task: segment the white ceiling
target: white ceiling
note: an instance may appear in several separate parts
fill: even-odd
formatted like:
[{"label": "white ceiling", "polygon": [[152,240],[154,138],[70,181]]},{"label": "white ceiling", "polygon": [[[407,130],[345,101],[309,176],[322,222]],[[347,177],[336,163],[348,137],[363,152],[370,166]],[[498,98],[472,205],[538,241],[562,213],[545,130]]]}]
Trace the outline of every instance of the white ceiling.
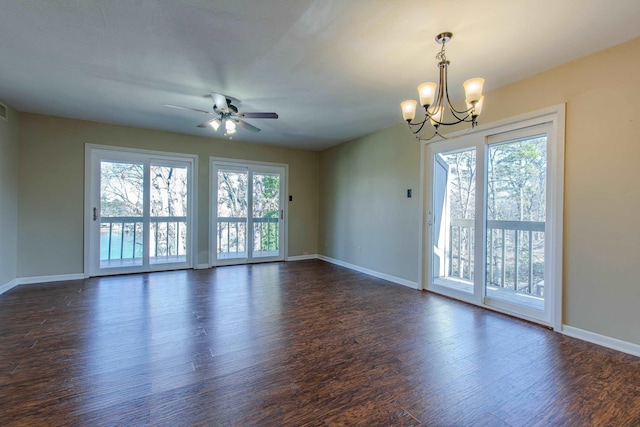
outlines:
[{"label": "white ceiling", "polygon": [[202,113],[166,108],[165,103],[210,110],[213,104],[207,93],[217,91],[242,100],[241,111],[277,111],[279,120],[246,120],[263,129],[255,135],[240,128],[234,139],[319,150],[401,122],[399,101],[417,97],[415,86],[424,81],[437,81],[436,54],[440,47],[433,39],[438,32],[451,31],[455,36],[447,46],[450,86],[457,88],[467,78],[482,76],[486,80],[484,92],[569,61],[640,36],[640,0],[234,0],[4,0],[0,2],[0,98],[21,111],[61,116],[213,137],[213,130],[195,128],[208,117]]}]

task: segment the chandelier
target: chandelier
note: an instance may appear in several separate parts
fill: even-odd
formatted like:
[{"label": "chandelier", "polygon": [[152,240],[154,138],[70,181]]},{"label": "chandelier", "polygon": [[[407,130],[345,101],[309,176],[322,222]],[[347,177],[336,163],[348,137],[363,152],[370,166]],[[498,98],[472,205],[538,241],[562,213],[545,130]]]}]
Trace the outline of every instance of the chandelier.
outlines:
[{"label": "chandelier", "polygon": [[447,140],[439,131],[441,126],[455,125],[464,122],[471,123],[471,130],[477,125],[477,117],[481,114],[484,97],[482,93],[484,78],[475,78],[465,81],[463,85],[465,91],[466,109],[458,110],[452,105],[447,88],[447,69],[450,63],[446,58],[445,49],[445,44],[451,40],[453,33],[445,32],[437,35],[435,39],[442,47],[436,58],[439,62],[439,84],[432,82],[424,83],[418,86],[419,100],[425,111],[425,115],[422,121],[413,122],[416,112],[417,100],[406,100],[400,103],[403,117],[407,122],[412,133],[416,135],[420,133],[428,121],[432,125],[434,132],[429,138],[417,137],[428,141],[437,135]]}]

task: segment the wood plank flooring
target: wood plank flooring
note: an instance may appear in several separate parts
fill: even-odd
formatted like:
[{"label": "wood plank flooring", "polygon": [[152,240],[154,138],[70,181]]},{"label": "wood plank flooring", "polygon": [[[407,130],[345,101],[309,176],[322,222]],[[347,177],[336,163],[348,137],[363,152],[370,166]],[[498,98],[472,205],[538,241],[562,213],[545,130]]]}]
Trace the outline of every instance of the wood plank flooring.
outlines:
[{"label": "wood plank flooring", "polygon": [[518,320],[424,292],[420,292],[317,260],[303,261],[98,278],[18,287],[0,296],[0,426],[119,426],[324,426],[528,426],[551,425],[640,426],[640,359],[577,340]]}]

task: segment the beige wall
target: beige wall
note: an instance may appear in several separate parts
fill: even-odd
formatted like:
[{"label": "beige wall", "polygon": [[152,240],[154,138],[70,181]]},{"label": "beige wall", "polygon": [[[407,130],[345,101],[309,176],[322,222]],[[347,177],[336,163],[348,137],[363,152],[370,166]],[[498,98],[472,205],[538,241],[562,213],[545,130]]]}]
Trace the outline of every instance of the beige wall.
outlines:
[{"label": "beige wall", "polygon": [[[637,106],[640,99],[640,38],[487,93],[481,123],[488,123],[562,103],[567,104],[564,218],[564,324],[640,345],[640,279],[640,227],[637,220],[640,209],[640,179],[638,174],[640,155],[640,123]],[[412,234],[402,229],[394,235],[388,233],[376,234],[379,229],[358,227],[364,213],[380,217],[373,222],[379,227],[395,223],[397,214],[413,222],[413,233],[417,233],[419,207],[413,203],[402,205],[395,193],[378,190],[377,186],[359,187],[352,183],[377,181],[387,176],[399,187],[407,183],[417,188],[418,176],[417,148],[400,125],[321,153],[321,232],[319,237],[321,253],[385,273],[416,280],[418,264],[417,252],[407,251],[407,247],[416,248]],[[380,247],[386,247],[388,255],[402,253],[409,258],[402,263],[403,268],[400,272],[394,260],[381,256]],[[366,240],[370,243],[357,253],[352,243]],[[379,159],[389,155],[398,161],[382,164]],[[347,209],[351,200],[358,200],[358,209]]]},{"label": "beige wall", "polygon": [[17,277],[17,242],[18,208],[18,146],[19,142],[18,133],[18,113],[8,106],[8,121],[0,120],[0,286],[7,284]]},{"label": "beige wall", "polygon": [[[420,146],[418,141],[409,135],[404,126],[395,126],[362,138],[321,152],[320,160],[321,170],[320,189],[321,199],[319,245],[320,253],[329,257],[411,281],[416,283],[418,275],[417,257],[419,238],[417,228],[419,213],[419,196]],[[412,189],[413,197],[407,199],[407,189]]]},{"label": "beige wall", "polygon": [[198,264],[208,263],[209,205],[209,156],[289,164],[289,194],[293,195],[293,202],[289,202],[289,223],[288,252],[290,256],[317,253],[318,205],[318,152],[296,150],[241,142],[200,137],[25,113],[20,113],[19,217],[18,226],[18,277],[81,273],[83,269],[84,156],[86,143],[192,154],[198,155]]}]

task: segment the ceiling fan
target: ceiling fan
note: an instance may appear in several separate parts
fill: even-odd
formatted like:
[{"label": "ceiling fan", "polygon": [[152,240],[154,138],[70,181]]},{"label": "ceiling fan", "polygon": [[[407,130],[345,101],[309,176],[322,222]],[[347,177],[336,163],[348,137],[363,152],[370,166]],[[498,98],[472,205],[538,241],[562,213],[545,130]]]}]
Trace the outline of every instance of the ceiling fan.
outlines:
[{"label": "ceiling fan", "polygon": [[233,103],[241,103],[237,99],[215,92],[210,93],[214,103],[212,112],[204,110],[168,104],[165,104],[166,107],[189,110],[211,115],[215,117],[200,124],[196,127],[203,128],[209,126],[216,131],[222,126],[225,132],[224,135],[229,136],[235,134],[238,126],[253,132],[258,132],[261,130],[241,119],[277,119],[278,115],[273,112],[239,112],[237,107]]}]

